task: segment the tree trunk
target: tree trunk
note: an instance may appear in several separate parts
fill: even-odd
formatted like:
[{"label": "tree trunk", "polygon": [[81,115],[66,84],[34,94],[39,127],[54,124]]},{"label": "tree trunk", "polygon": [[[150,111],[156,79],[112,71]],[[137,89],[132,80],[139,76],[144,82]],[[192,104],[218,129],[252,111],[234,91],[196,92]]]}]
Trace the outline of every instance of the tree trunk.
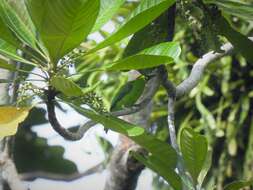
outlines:
[{"label": "tree trunk", "polygon": [[[132,151],[136,151],[141,153],[145,153],[144,149],[139,146],[125,136],[121,135],[119,142],[112,154],[109,164],[108,171],[109,171],[106,182],[105,190],[134,190],[137,185],[138,178],[144,166],[136,160],[133,157],[130,153]],[[150,103],[144,109],[137,113],[128,116],[124,116],[123,119],[127,121],[143,127],[148,129],[149,125],[149,118],[151,113],[152,107],[152,103]],[[133,78],[134,75],[131,74],[131,78]]]},{"label": "tree trunk", "polygon": [[[1,84],[0,82],[0,105],[4,105],[9,103],[9,96],[8,92],[9,84],[5,83]],[[9,79],[11,78],[11,74],[8,71],[0,69],[0,73],[1,79]],[[3,172],[3,167],[4,166],[0,165],[0,190],[3,190],[4,188],[4,181],[2,176]],[[0,139],[0,154],[2,154],[4,150],[4,140],[2,139]]]}]

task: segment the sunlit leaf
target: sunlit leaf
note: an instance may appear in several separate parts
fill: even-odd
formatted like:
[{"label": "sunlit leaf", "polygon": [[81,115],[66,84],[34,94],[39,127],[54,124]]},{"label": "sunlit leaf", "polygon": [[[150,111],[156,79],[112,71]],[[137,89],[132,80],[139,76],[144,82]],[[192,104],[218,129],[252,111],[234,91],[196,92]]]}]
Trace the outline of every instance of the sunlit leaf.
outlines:
[{"label": "sunlit leaf", "polygon": [[137,54],[132,56],[127,57],[123,59],[121,59],[115,62],[111,65],[107,66],[107,70],[130,70],[134,69],[136,70],[141,69],[150,68],[161,65],[162,64],[168,64],[174,62],[179,56],[181,52],[181,48],[177,42],[165,42],[159,44],[143,50]]},{"label": "sunlit leaf", "polygon": [[54,64],[57,64],[58,60],[68,53],[80,44],[87,36],[91,30],[96,20],[99,10],[99,0],[77,0],[73,3],[72,1],[66,0],[27,0],[27,4],[28,10],[35,25],[43,42],[49,53],[51,59]]},{"label": "sunlit leaf", "polygon": [[0,107],[0,138],[2,138],[6,136],[14,135],[16,133],[18,125],[27,117],[29,112],[30,108],[25,108],[7,107]]},{"label": "sunlit leaf", "polygon": [[32,33],[18,16],[11,6],[7,3],[6,4],[6,0],[0,0],[0,14],[3,20],[8,27],[14,32],[17,37],[25,43],[36,49],[36,43],[35,34]]},{"label": "sunlit leaf", "polygon": [[151,153],[155,156],[159,156],[160,161],[164,163],[166,163],[166,167],[169,168],[175,168],[176,166],[177,160],[177,156],[175,151],[171,146],[166,143],[159,140],[156,137],[149,134],[142,128],[133,124],[127,122],[118,118],[111,116],[102,114],[98,114],[94,112],[81,107],[77,106],[73,104],[70,104],[73,108],[81,114],[91,119],[96,122],[100,123],[106,128],[122,134],[128,137]]},{"label": "sunlit leaf", "polygon": [[56,89],[61,92],[65,95],[74,97],[75,96],[79,96],[83,95],[83,92],[81,88],[76,84],[72,81],[66,78],[58,76],[52,78],[50,84]]},{"label": "sunlit leaf", "polygon": [[105,40],[99,44],[93,49],[89,52],[93,52],[103,48],[121,40],[136,32],[148,24],[161,14],[172,5],[175,3],[175,0],[142,0],[139,5],[131,14],[126,20],[125,23],[118,30]]},{"label": "sunlit leaf", "polygon": [[98,17],[94,26],[92,30],[92,32],[94,32],[100,29],[105,23],[109,21],[118,10],[120,7],[125,1],[126,0],[100,0],[100,9]]},{"label": "sunlit leaf", "polygon": [[[19,47],[19,43],[17,39],[16,37],[15,39],[15,37],[11,31],[5,23],[2,18],[0,14],[0,38],[1,42],[3,40],[7,42],[13,46],[15,47]],[[0,10],[1,12],[1,8]]]}]

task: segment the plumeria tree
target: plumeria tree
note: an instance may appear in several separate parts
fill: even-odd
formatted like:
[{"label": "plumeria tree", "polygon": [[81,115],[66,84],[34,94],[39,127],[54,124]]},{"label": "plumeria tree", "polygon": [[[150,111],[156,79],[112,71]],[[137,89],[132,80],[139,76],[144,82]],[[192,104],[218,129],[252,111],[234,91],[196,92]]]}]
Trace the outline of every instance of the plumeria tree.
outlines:
[{"label": "plumeria tree", "polygon": [[[252,30],[253,7],[252,3],[248,2],[229,0],[224,1],[202,0],[185,1],[165,0],[142,0],[138,2],[130,2],[122,0],[78,0],[74,1],[64,0],[0,0],[0,69],[7,71],[6,77],[1,78],[1,97],[12,97],[1,101],[0,113],[1,157],[1,172],[10,175],[2,175],[2,181],[6,181],[11,189],[26,189],[20,181],[14,164],[11,160],[8,152],[9,136],[14,135],[20,123],[25,120],[33,108],[40,104],[46,104],[48,120],[54,130],[66,140],[75,141],[82,139],[86,132],[98,123],[104,125],[105,131],[112,130],[122,135],[122,142],[128,145],[115,150],[110,161],[110,174],[105,189],[110,190],[128,190],[135,189],[138,177],[144,165],[154,171],[169,184],[168,188],[177,190],[186,189],[199,190],[208,188],[203,185],[208,171],[211,166],[211,150],[216,151],[212,148],[211,133],[220,134],[222,130],[215,126],[215,122],[212,115],[204,106],[201,101],[201,91],[207,93],[211,91],[203,80],[206,68],[211,63],[230,55],[238,55],[247,63],[253,63],[253,47],[252,38],[247,36]],[[181,111],[176,106],[190,93],[195,93],[197,106],[209,126],[199,129],[191,124],[187,127],[187,121],[179,128],[175,124],[175,110]],[[61,103],[67,104],[77,112],[90,120],[74,129],[68,129],[62,125],[56,114],[55,108],[59,107]],[[189,73],[180,78],[173,74],[173,66],[181,67],[190,60],[194,60]],[[234,182],[223,188],[227,190],[243,188],[252,184],[252,180]],[[118,26],[114,33],[108,34],[100,28],[110,20],[114,20]],[[237,31],[233,25],[234,19],[240,19],[239,24],[248,27],[249,31],[243,34]],[[96,43],[89,38],[89,34],[98,32],[105,38],[102,42]],[[139,121],[135,122],[127,117],[137,113],[146,113],[145,117],[139,114]],[[167,135],[161,136],[160,124],[167,131]],[[157,119],[165,116],[165,122],[159,123]],[[159,108],[151,113],[152,104]],[[178,28],[185,25],[191,26],[184,30]],[[201,90],[196,92],[196,88],[200,82]],[[125,10],[119,11],[122,6],[129,7]],[[131,73],[127,82],[126,73]],[[110,78],[106,81],[101,81],[103,77]],[[187,54],[190,47],[193,54]],[[154,115],[159,110],[158,118]],[[10,90],[6,84],[12,85]],[[231,137],[231,142],[236,141]],[[153,125],[148,124],[150,120]],[[211,189],[216,187],[207,187]]]}]

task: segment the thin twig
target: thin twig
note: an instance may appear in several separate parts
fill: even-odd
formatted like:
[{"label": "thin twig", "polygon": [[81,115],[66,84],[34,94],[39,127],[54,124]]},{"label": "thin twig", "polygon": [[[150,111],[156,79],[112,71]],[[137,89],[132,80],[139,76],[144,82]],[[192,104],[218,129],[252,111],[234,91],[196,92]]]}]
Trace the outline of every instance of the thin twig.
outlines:
[{"label": "thin twig", "polygon": [[[47,92],[47,99],[46,106],[47,104],[48,115],[49,121],[55,131],[67,140],[76,141],[81,139],[87,131],[89,129],[93,126],[97,123],[91,120],[90,120],[80,127],[79,128],[77,132],[72,132],[62,126],[61,125],[56,117],[55,108],[55,98],[56,94],[53,90],[49,88]],[[157,91],[160,85],[160,80],[159,76],[153,76],[148,82],[145,88],[148,89],[143,97],[140,101],[140,103],[129,108],[127,108],[123,110],[117,111],[112,113],[113,116],[120,116],[132,114],[137,112],[141,110],[150,102]]]}]

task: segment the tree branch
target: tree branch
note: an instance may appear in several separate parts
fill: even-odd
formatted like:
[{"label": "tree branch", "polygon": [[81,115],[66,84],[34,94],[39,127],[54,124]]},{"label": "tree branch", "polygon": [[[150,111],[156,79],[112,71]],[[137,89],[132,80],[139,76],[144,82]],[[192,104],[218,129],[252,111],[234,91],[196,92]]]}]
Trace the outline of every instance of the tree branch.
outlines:
[{"label": "tree branch", "polygon": [[28,181],[32,181],[38,178],[49,179],[47,180],[63,181],[68,182],[76,180],[81,178],[87,176],[91,175],[95,173],[101,172],[105,169],[104,166],[104,162],[102,162],[85,171],[81,173],[75,173],[67,175],[62,174],[58,174],[46,172],[41,171],[25,173],[19,175],[22,180]]},{"label": "tree branch", "polygon": [[[202,77],[206,67],[211,63],[233,52],[234,48],[231,43],[227,43],[221,47],[221,49],[225,52],[221,53],[217,53],[212,51],[207,53],[204,55],[194,64],[190,74],[188,78],[187,78],[181,83],[176,87],[176,97],[180,97],[190,92],[193,88],[197,86]],[[249,37],[249,39],[253,41],[253,37]]]},{"label": "tree branch", "polygon": [[[46,104],[48,112],[48,118],[50,123],[55,131],[67,140],[76,141],[81,139],[87,131],[89,129],[93,126],[97,123],[90,120],[80,127],[79,128],[77,132],[72,132],[62,126],[61,125],[58,120],[56,116],[55,109],[55,99],[56,93],[53,89],[49,89],[47,92],[47,100]],[[117,111],[112,113],[113,116],[120,116],[132,114],[137,112],[143,109],[152,99],[158,89],[160,85],[160,79],[158,75],[156,75],[150,79],[147,83],[144,91],[146,92],[143,96],[143,97],[138,104],[133,106],[129,108],[125,108],[124,110]]]}]

